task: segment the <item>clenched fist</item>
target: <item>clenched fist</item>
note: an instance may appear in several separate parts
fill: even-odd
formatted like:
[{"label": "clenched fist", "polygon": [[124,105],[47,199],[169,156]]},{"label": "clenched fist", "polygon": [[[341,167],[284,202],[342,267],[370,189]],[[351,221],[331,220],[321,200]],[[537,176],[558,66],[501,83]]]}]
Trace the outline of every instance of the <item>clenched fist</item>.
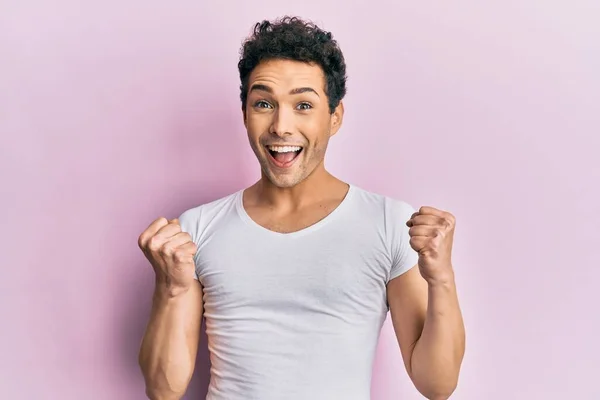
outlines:
[{"label": "clenched fist", "polygon": [[455,217],[450,213],[431,207],[424,206],[414,213],[406,224],[409,228],[410,242],[411,247],[417,252],[419,256],[418,263],[420,272],[424,279],[430,283],[437,282],[447,281],[451,280],[453,275],[451,258],[452,254],[453,240],[455,225]]},{"label": "clenched fist", "polygon": [[157,285],[162,285],[173,296],[186,292],[193,283],[195,267],[194,256],[198,248],[188,233],[182,231],[178,220],[174,219],[169,221],[165,218],[158,218],[139,236],[138,243],[140,248],[153,267],[156,275]]}]

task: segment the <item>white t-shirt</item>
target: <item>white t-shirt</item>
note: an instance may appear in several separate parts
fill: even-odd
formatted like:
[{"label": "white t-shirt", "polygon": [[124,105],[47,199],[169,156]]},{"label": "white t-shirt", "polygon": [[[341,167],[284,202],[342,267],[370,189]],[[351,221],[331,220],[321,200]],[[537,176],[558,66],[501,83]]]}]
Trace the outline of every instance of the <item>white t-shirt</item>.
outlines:
[{"label": "white t-shirt", "polygon": [[218,200],[185,211],[180,217],[181,228],[191,235],[198,248],[195,258],[197,277],[204,287],[204,312],[211,363],[211,377],[207,400],[265,400],[369,400],[373,360],[380,331],[388,310],[386,298],[386,283],[416,265],[418,255],[409,245],[408,227],[404,225],[414,211],[410,204],[366,191],[350,184],[348,193],[340,205],[324,219],[300,231],[284,234],[271,231],[255,223],[244,210],[241,190]]}]

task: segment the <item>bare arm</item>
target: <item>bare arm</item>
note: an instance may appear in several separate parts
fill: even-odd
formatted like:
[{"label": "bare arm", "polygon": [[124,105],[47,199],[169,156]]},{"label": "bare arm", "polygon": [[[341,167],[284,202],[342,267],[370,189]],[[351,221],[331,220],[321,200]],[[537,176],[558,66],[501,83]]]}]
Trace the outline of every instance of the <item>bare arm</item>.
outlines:
[{"label": "bare arm", "polygon": [[408,373],[416,388],[426,397],[431,400],[444,400],[449,398],[457,386],[461,366],[465,349],[465,331],[457,294],[452,263],[452,249],[456,218],[450,213],[431,207],[421,207],[407,222],[410,246],[418,255],[417,265],[388,283],[388,298],[393,324]]},{"label": "bare arm", "polygon": [[171,400],[179,399],[184,395],[193,374],[198,345],[201,322],[203,311],[201,284],[197,280],[186,292],[172,297],[166,289],[157,285],[153,298],[152,311],[142,343],[139,355],[139,361],[146,385],[146,393],[151,400]]},{"label": "bare arm", "polygon": [[406,369],[417,390],[430,400],[448,399],[456,388],[465,347],[465,333],[454,282],[452,281],[429,284],[424,280],[419,272],[419,268],[415,267],[388,283],[388,298],[392,320]]},{"label": "bare arm", "polygon": [[155,221],[140,235],[139,246],[153,267],[156,277],[156,284],[153,298],[151,315],[143,338],[139,354],[139,363],[144,377],[147,396],[152,400],[178,400],[184,395],[193,373],[197,351],[203,310],[202,285],[195,279],[195,267],[194,256],[198,250],[189,233],[183,232],[177,219],[168,221],[164,218],[160,218]]}]

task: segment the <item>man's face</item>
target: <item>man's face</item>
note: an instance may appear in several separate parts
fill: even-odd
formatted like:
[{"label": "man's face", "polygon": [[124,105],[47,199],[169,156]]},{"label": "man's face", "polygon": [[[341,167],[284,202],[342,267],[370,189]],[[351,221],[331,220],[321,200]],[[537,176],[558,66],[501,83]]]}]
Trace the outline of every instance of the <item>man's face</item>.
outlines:
[{"label": "man's face", "polygon": [[250,144],[261,166],[264,175],[277,187],[288,188],[297,185],[317,169],[323,167],[323,162],[329,139],[340,128],[343,112],[341,102],[332,115],[329,110],[328,99],[325,93],[325,77],[322,69],[318,66],[290,60],[272,60],[260,64],[253,70],[249,78],[247,101],[245,107],[244,121],[248,134]]}]

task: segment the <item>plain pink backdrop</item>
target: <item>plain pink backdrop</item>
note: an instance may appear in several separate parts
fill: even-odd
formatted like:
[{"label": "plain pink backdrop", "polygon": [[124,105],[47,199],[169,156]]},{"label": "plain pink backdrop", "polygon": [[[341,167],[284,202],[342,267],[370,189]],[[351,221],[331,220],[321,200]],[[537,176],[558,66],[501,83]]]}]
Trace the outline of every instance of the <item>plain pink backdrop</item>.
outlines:
[{"label": "plain pink backdrop", "polygon": [[[174,217],[184,210],[252,183],[260,172],[247,143],[241,118],[236,65],[240,44],[254,22],[288,13],[312,19],[334,33],[346,55],[349,76],[344,127],[331,143],[327,164],[335,174],[362,187],[408,201],[414,206],[431,205],[454,212],[458,220],[454,260],[469,342],[459,386],[453,398],[469,400],[600,399],[599,293],[600,161],[600,6],[598,1],[464,1],[432,3],[377,1],[349,4],[331,0],[281,1],[49,1],[3,0],[0,10],[0,150],[2,230],[0,260],[0,396],[4,399],[119,400],[145,398],[136,353],[148,314],[153,273],[135,243],[140,232],[157,216]],[[389,322],[382,333],[373,380],[373,400],[421,399],[407,379]],[[202,399],[208,378],[205,347],[201,348],[197,370],[186,399]]]}]

